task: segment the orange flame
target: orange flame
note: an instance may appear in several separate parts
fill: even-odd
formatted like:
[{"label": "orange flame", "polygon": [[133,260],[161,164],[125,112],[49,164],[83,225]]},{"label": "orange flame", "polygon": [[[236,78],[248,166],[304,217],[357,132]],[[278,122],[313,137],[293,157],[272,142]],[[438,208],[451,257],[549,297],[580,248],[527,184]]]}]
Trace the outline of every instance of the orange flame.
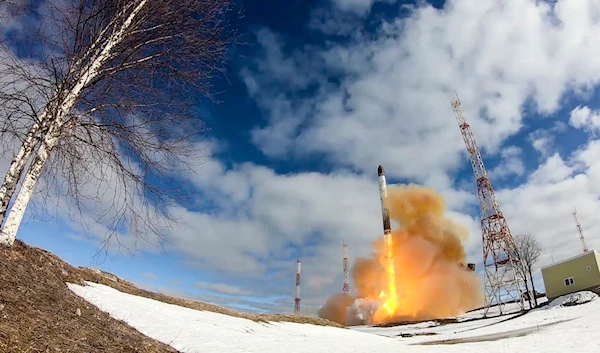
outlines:
[{"label": "orange flame", "polygon": [[379,297],[385,300],[380,310],[384,310],[390,315],[394,313],[398,305],[397,293],[396,289],[395,280],[395,268],[393,259],[392,244],[392,238],[390,233],[385,234],[385,239],[387,251],[386,259],[387,264],[386,268],[388,283],[388,292],[387,296],[382,290],[384,297]]},{"label": "orange flame", "polygon": [[466,256],[463,244],[468,237],[468,230],[449,219],[445,213],[445,204],[443,198],[432,190],[413,185],[388,188],[388,205],[390,212],[390,218],[398,222],[400,227],[387,234],[384,239],[378,238],[373,244],[373,252],[370,258],[360,258],[355,261],[352,272],[356,293],[355,297],[345,299],[343,306],[336,296],[330,298],[318,315],[341,323],[356,322],[356,317],[348,317],[347,310],[353,300],[362,299],[356,302],[379,302],[381,306],[361,322],[371,324],[407,320],[426,320],[453,317],[483,304],[483,295],[480,281],[476,274],[465,268]]}]

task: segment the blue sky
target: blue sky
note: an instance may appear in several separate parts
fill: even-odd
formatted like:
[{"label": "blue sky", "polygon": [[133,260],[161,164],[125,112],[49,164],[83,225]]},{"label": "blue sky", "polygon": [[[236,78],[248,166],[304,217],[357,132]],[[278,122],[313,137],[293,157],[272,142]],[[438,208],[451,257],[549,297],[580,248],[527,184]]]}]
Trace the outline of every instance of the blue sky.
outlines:
[{"label": "blue sky", "polygon": [[478,0],[404,2],[392,0],[246,1],[239,3],[245,16],[231,20],[248,44],[232,49],[228,81],[218,82],[220,104],[197,103],[198,114],[210,127],[204,164],[188,178],[194,202],[173,210],[181,219],[164,251],[142,245],[135,254],[120,254],[114,246],[108,256],[95,256],[102,234],[84,233],[62,213],[46,223],[32,220],[21,227],[18,237],[26,243],[48,249],[74,265],[98,267],[153,290],[213,302],[245,310],[288,312],[293,310],[295,258],[303,259],[303,306],[308,314],[315,311],[327,296],[342,289],[342,238],[349,243],[351,258],[368,255],[371,242],[381,234],[376,168],[381,163],[392,183],[418,183],[435,189],[446,197],[450,217],[469,228],[472,236],[466,246],[471,261],[481,263],[481,244],[475,183],[450,103],[456,88],[475,134],[502,207],[514,233],[533,233],[546,248],[540,266],[580,252],[571,212],[575,205],[590,248],[600,247],[600,220],[593,216],[600,211],[600,142],[597,135],[600,124],[600,63],[592,58],[600,55],[600,15],[592,0],[544,2],[528,0]]}]

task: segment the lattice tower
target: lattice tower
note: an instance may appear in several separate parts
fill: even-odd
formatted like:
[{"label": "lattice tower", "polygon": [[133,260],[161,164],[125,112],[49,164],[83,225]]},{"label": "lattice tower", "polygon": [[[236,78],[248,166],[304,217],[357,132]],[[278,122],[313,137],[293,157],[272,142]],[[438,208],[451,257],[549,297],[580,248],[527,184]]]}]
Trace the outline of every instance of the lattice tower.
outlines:
[{"label": "lattice tower", "polygon": [[583,233],[581,225],[578,220],[577,216],[577,212],[575,208],[574,207],[574,211],[572,214],[574,218],[576,225],[577,230],[582,247],[583,251],[583,252],[587,252],[588,250]]},{"label": "lattice tower", "polygon": [[491,306],[498,305],[501,314],[503,313],[505,304],[509,302],[517,302],[520,306],[520,310],[524,309],[523,291],[524,283],[516,268],[519,264],[515,254],[515,243],[507,222],[501,210],[485,168],[481,154],[477,146],[474,135],[462,109],[459,98],[451,102],[455,115],[463,137],[476,180],[480,207],[482,238],[484,277],[484,291],[486,299],[484,311],[484,317],[486,317]]}]

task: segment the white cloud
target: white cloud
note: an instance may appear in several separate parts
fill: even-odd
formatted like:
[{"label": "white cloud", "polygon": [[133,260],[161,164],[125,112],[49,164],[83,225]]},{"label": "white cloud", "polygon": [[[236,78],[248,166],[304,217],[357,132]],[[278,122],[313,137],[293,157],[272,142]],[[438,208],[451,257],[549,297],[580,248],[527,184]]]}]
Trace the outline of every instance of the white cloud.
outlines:
[{"label": "white cloud", "polygon": [[495,179],[501,179],[509,176],[514,175],[520,176],[524,174],[525,170],[525,166],[522,159],[522,150],[515,146],[510,146],[502,150],[500,154],[502,159],[501,163],[494,168],[489,173],[490,178]]},{"label": "white cloud", "polygon": [[556,136],[558,134],[567,131],[567,125],[561,121],[557,121],[551,128],[543,129],[539,129],[534,131],[528,135],[528,139],[535,150],[540,153],[542,157],[547,157],[554,151],[555,147],[554,145]]},{"label": "white cloud", "polygon": [[548,158],[545,163],[539,166],[537,170],[532,173],[529,177],[529,181],[534,184],[557,183],[562,181],[571,176],[575,169],[569,166],[568,166],[558,153],[556,153]]},{"label": "white cloud", "polygon": [[580,246],[572,216],[573,206],[577,208],[579,217],[585,232],[588,236],[588,244],[590,248],[600,248],[600,222],[594,215],[600,212],[600,188],[598,181],[600,181],[600,140],[594,140],[577,152],[567,160],[563,160],[559,155],[553,155],[533,173],[530,179],[527,183],[510,190],[502,190],[498,193],[500,201],[513,233],[531,233],[540,239],[548,256],[541,260],[540,266],[551,262],[550,255],[557,261],[570,256],[580,251]]},{"label": "white cloud", "polygon": [[[323,153],[331,163],[366,171],[371,169],[374,161],[386,165],[398,177],[409,177],[424,183],[430,176],[450,171],[464,161],[460,155],[464,149],[449,103],[453,96],[452,88],[458,89],[479,144],[488,152],[495,153],[507,136],[514,134],[521,129],[523,105],[532,101],[530,113],[552,114],[558,108],[561,97],[569,90],[578,90],[595,85],[600,81],[600,63],[587,59],[600,53],[593,39],[600,35],[600,24],[592,1],[558,1],[552,6],[545,2],[526,0],[497,1],[489,0],[448,1],[443,11],[425,4],[413,11],[410,17],[384,24],[375,36],[356,31],[350,38],[350,44],[331,44],[325,49],[310,48],[286,57],[276,65],[292,65],[296,70],[287,70],[284,76],[273,76],[268,69],[254,74],[245,73],[256,82],[255,95],[262,103],[274,98],[274,92],[286,93],[286,99],[300,105],[295,108],[276,99],[276,104],[263,106],[269,115],[270,124],[258,129],[288,142],[281,148],[300,156]],[[313,79],[318,84],[328,75],[342,76],[340,85],[322,85],[314,96],[294,98],[300,91],[286,84],[319,72],[323,77]],[[268,152],[271,146],[263,141],[255,141],[259,147]],[[289,125],[277,126],[293,120],[298,129],[289,130]],[[308,72],[303,62],[313,63]],[[320,68],[315,66],[324,59],[326,64]],[[273,80],[278,80],[279,85],[272,89]],[[261,85],[266,79],[269,83],[268,87]],[[282,105],[293,109],[280,110]]]},{"label": "white cloud", "polygon": [[574,127],[578,129],[582,129],[586,131],[593,132],[597,132],[600,128],[600,111],[592,111],[589,107],[585,106],[578,106],[571,111],[570,116],[569,123]]},{"label": "white cloud", "polygon": [[[369,178],[348,174],[325,175],[317,173],[306,173],[287,175],[279,175],[265,167],[249,164],[244,164],[228,171],[217,161],[212,160],[201,168],[202,176],[194,180],[197,186],[210,195],[220,207],[217,214],[198,213],[181,208],[176,213],[187,223],[174,231],[173,245],[192,259],[196,259],[216,270],[239,275],[265,275],[268,269],[286,271],[292,280],[295,264],[284,262],[297,256],[306,261],[305,270],[311,272],[311,261],[326,266],[337,261],[340,256],[332,255],[341,248],[342,238],[355,248],[378,236],[380,226],[379,200],[376,176]],[[309,247],[310,242],[317,242],[319,246]]]},{"label": "white cloud", "polygon": [[374,3],[378,2],[391,3],[398,1],[396,0],[333,0],[333,2],[339,9],[344,11],[348,11],[362,15],[366,14],[370,10]]}]

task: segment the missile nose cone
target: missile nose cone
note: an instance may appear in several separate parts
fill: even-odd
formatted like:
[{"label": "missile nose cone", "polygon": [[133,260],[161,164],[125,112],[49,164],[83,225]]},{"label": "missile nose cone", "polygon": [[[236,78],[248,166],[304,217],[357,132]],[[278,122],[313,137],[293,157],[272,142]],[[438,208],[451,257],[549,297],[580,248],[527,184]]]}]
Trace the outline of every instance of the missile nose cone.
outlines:
[{"label": "missile nose cone", "polygon": [[384,174],[384,170],[382,166],[380,164],[378,167],[378,176],[380,176]]}]

